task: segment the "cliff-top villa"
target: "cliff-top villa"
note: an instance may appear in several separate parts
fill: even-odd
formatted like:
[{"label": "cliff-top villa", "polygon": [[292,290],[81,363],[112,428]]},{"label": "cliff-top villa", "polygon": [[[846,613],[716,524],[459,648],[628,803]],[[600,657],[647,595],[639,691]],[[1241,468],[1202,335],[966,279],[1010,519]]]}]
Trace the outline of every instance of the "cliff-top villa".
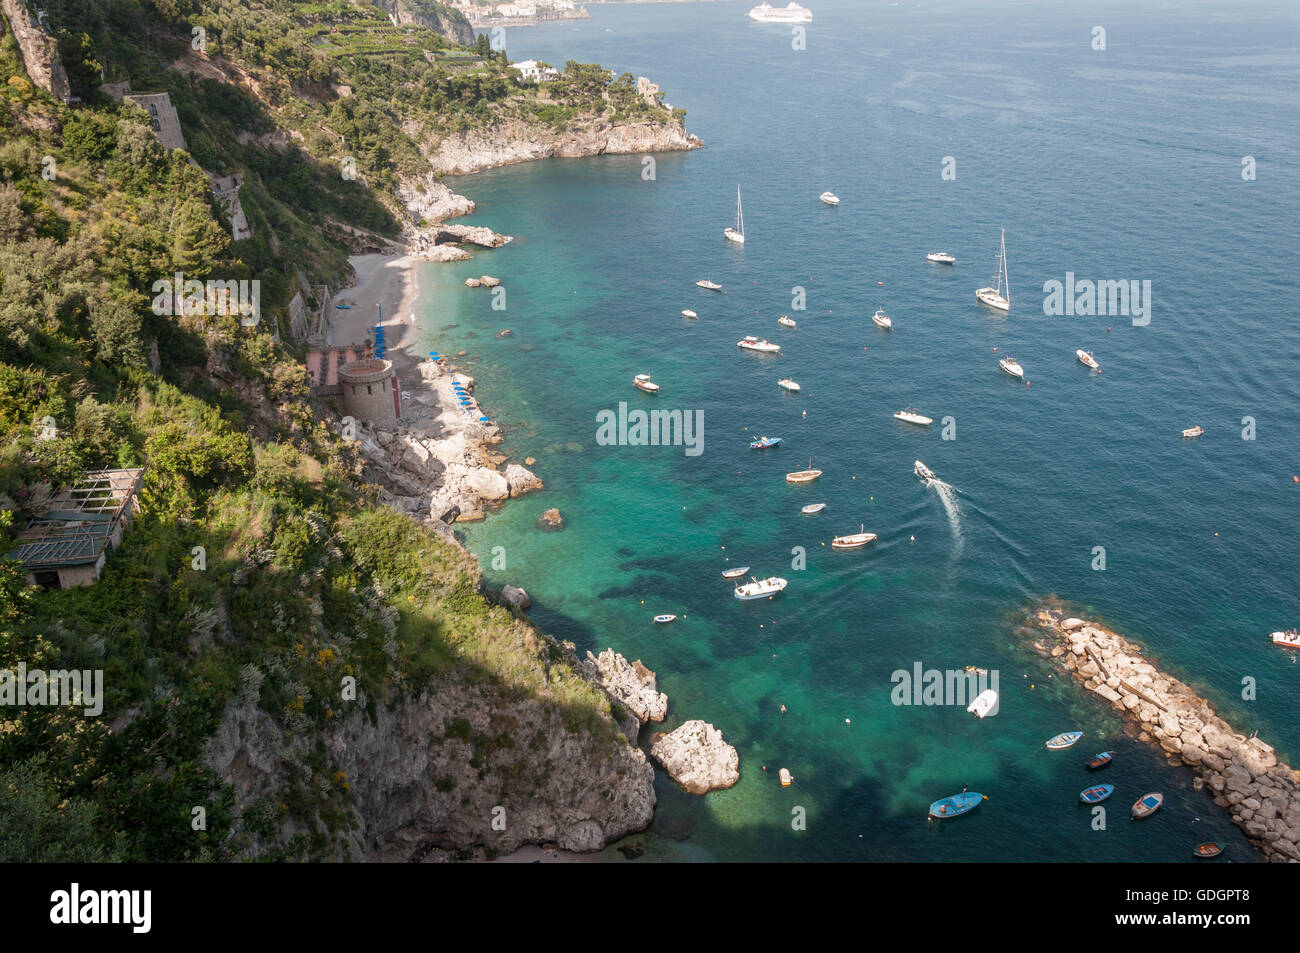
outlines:
[{"label": "cliff-top villa", "polygon": [[16,537],[17,547],[6,554],[4,558],[20,562],[26,572],[28,583],[51,589],[62,589],[92,584],[98,580],[109,550],[119,546],[139,507],[138,496],[145,468],[86,471],[74,485],[57,493],[39,516],[33,517]]}]

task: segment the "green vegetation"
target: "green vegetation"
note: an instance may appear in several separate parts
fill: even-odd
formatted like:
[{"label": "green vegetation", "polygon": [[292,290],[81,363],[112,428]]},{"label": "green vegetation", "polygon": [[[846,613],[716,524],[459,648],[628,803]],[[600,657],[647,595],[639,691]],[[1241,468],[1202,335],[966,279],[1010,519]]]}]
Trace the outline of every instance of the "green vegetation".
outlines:
[{"label": "green vegetation", "polygon": [[[482,596],[477,568],[469,557],[378,502],[358,478],[360,462],[308,394],[300,357],[287,342],[287,305],[302,281],[338,284],[346,273],[352,226],[391,236],[399,232],[390,185],[422,164],[418,146],[397,128],[404,116],[441,128],[514,114],[570,122],[594,98],[609,114],[640,115],[634,86],[577,63],[570,78],[545,90],[521,90],[498,57],[466,71],[446,70],[428,57],[448,43],[425,27],[396,27],[372,6],[276,0],[45,0],[71,80],[86,102],[72,108],[55,102],[26,79],[11,31],[0,44],[0,552],[11,549],[14,531],[84,468],[147,466],[140,514],[94,586],[62,591],[29,590],[18,567],[0,561],[0,669],[103,669],[104,715],[86,718],[80,708],[0,707],[0,861],[298,859],[340,856],[347,835],[349,786],[318,740],[337,720],[364,716],[452,677],[509,698],[536,697],[564,711],[569,730],[590,732],[594,744],[618,743],[607,698],[573,673],[553,644]],[[258,711],[298,744],[284,754],[282,791],[239,812],[231,789],[205,765],[209,741],[233,705]],[[177,272],[193,279],[260,280],[263,321],[249,328],[231,316],[155,314],[153,283]],[[97,93],[98,68],[140,91],[167,90],[178,111],[191,152],[168,152],[155,141],[146,112]],[[246,174],[241,198],[255,237],[235,243],[204,172]],[[507,733],[469,733],[477,761],[516,744]],[[207,29],[209,56],[222,55],[221,69],[190,48],[191,26]],[[342,155],[356,157],[360,177],[346,181],[337,170]],[[340,691],[354,679],[356,702]]]}]

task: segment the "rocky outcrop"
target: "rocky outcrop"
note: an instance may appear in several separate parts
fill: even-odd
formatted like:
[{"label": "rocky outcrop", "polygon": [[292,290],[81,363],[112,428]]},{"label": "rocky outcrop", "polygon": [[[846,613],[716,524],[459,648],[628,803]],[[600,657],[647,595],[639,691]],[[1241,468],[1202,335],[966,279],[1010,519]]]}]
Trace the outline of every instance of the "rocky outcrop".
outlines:
[{"label": "rocky outcrop", "polygon": [[724,740],[720,731],[712,725],[700,720],[691,720],[669,733],[656,736],[651,748],[651,756],[662,765],[665,771],[691,794],[704,794],[711,790],[729,788],[739,780],[738,755],[735,749]]},{"label": "rocky outcrop", "polygon": [[509,497],[514,498],[520,496],[527,492],[544,488],[543,482],[534,474],[526,468],[517,464],[511,464],[506,467],[505,477],[509,490]]},{"label": "rocky outcrop", "polygon": [[16,38],[25,71],[34,84],[65,103],[69,102],[71,95],[70,85],[59,55],[57,42],[29,13],[24,0],[0,0],[0,6]]},{"label": "rocky outcrop", "polygon": [[684,124],[674,119],[657,122],[628,123],[597,119],[561,131],[517,120],[502,121],[492,126],[449,135],[427,146],[427,153],[435,171],[444,174],[464,174],[495,167],[551,157],[577,157],[610,154],[638,154],[696,149],[704,144],[697,137],[686,132]]},{"label": "rocky outcrop", "polygon": [[[203,761],[234,789],[236,812],[279,799],[288,779],[300,776],[319,738],[331,765],[347,783],[346,830],[335,849],[339,859],[417,861],[434,849],[459,850],[481,846],[505,853],[528,843],[554,842],[566,850],[591,851],[650,824],[654,810],[653,771],[642,752],[626,743],[621,734],[572,729],[572,716],[562,705],[526,694],[506,693],[467,680],[443,679],[412,700],[375,707],[373,718],[358,707],[323,734],[290,735],[254,703],[228,706]],[[276,834],[277,841],[305,832],[287,820]]]},{"label": "rocky outcrop", "polygon": [[531,600],[526,591],[521,588],[508,585],[501,590],[501,601],[520,612],[526,611],[531,605]]},{"label": "rocky outcrop", "polygon": [[668,697],[657,690],[656,675],[638,660],[630,663],[620,654],[609,648],[595,656],[588,652],[583,667],[584,672],[591,681],[601,687],[611,699],[624,707],[635,719],[635,724],[630,725],[629,739],[635,741],[641,726],[651,721],[660,722],[667,716]]},{"label": "rocky outcrop", "polygon": [[552,508],[543,512],[537,521],[538,528],[551,531],[563,530],[567,524],[558,508]]},{"label": "rocky outcrop", "polygon": [[417,24],[433,30],[452,42],[464,46],[473,46],[475,39],[474,29],[469,20],[464,14],[449,5],[431,0],[370,0],[373,4],[386,12],[400,24]]},{"label": "rocky outcrop", "polygon": [[1035,613],[1035,622],[1050,638],[1033,644],[1040,653],[1053,659],[1075,679],[1117,711],[1125,720],[1130,735],[1165,752],[1171,762],[1185,764],[1199,775],[1195,785],[1209,788],[1216,804],[1230,811],[1231,817],[1261,853],[1273,862],[1300,862],[1300,773],[1279,761],[1272,747],[1256,737],[1240,734],[1214,712],[1208,701],[1177,679],[1162,672],[1142,657],[1142,648],[1100,625],[1071,616],[1056,608],[1044,608]]}]

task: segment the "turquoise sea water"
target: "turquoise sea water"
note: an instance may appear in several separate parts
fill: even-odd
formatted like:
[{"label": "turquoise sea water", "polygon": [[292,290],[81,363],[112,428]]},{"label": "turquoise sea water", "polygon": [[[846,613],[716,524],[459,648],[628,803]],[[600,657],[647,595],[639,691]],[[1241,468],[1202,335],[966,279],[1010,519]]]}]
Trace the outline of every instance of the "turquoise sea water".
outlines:
[{"label": "turquoise sea water", "polygon": [[[690,798],[662,776],[650,858],[745,860],[1187,860],[1193,843],[1218,839],[1234,861],[1253,860],[1249,845],[1184,771],[1122,736],[1118,719],[1074,684],[1062,684],[1013,631],[1027,608],[1053,592],[1140,642],[1163,667],[1195,685],[1242,731],[1257,730],[1294,764],[1300,757],[1300,665],[1265,641],[1269,630],[1300,624],[1296,546],[1300,437],[1294,261],[1300,229],[1295,131],[1300,113],[1300,19],[1287,5],[1171,3],[1136,12],[1126,3],[889,4],[818,0],[804,51],[792,50],[790,28],[747,23],[745,3],[592,6],[589,20],[507,31],[511,58],[593,61],[655,79],[708,148],[658,156],[651,181],[639,156],[537,162],[450,181],[480,204],[473,221],[519,237],[466,263],[424,268],[420,319],[430,347],[464,357],[516,460],[532,455],[548,487],[463,530],[493,583],[525,586],[543,629],[596,651],[609,646],[654,668],[672,703],[668,729],[691,717],[713,722],[740,751],[742,781],[731,790]],[[945,670],[977,664],[1000,672],[1001,712],[980,722],[959,708],[893,706],[891,673],[917,663]],[[704,453],[688,457],[680,447],[598,446],[595,415],[620,404],[704,412]],[[1078,278],[1150,280],[1155,301],[1147,327],[1123,317],[1044,316],[1044,281]],[[1093,831],[1076,794],[1094,781],[1081,762],[1106,747],[1119,752],[1103,780],[1118,785],[1106,831]],[[791,580],[776,600],[738,603],[719,574],[731,562]],[[1000,229],[1005,226],[1013,307],[1008,316],[978,306],[972,293],[993,274]],[[974,815],[939,826],[925,821],[927,804],[966,785],[990,797]],[[881,536],[867,551],[832,553],[828,540],[864,525]],[[1168,797],[1156,819],[1131,824],[1127,807],[1148,789]],[[738,183],[745,194],[746,247],[724,244]],[[462,281],[485,271],[504,279],[506,311]],[[946,500],[910,473],[918,457],[955,489]],[[1076,749],[1049,754],[1042,741],[1070,727],[1087,732]],[[891,413],[911,403],[937,421],[928,431],[895,422]],[[746,333],[781,342],[779,358],[737,350]],[[561,534],[535,530],[536,515],[557,505],[570,523]],[[1010,352],[1025,366],[1028,388],[999,372],[996,358]],[[811,458],[825,475],[808,488],[783,482]],[[758,454],[746,446],[760,432],[785,438],[781,448]],[[663,386],[656,399],[631,388],[641,371]],[[1095,350],[1100,376],[1076,363],[1075,347]],[[953,269],[923,261],[936,248],[958,256]],[[895,318],[892,335],[870,324],[877,306]],[[725,296],[695,288],[703,276],[724,284]],[[794,286],[807,289],[807,310],[791,310]],[[940,178],[943,156],[956,158],[956,180]],[[1242,157],[1255,157],[1257,180],[1242,180]],[[1106,27],[1106,51],[1091,49],[1095,25]],[[786,375],[804,387],[795,397],[775,386]],[[816,201],[825,188],[844,200],[833,210]],[[807,830],[791,830],[793,808],[806,809]],[[774,772],[790,768],[797,786],[780,789]],[[941,439],[941,418],[955,419],[956,440]],[[798,513],[815,499],[829,504],[819,517]],[[1254,417],[1258,439],[1241,439],[1245,416]],[[670,627],[650,623],[662,611],[683,616]],[[1256,680],[1257,700],[1240,698],[1245,677]],[[1106,547],[1106,570],[1092,569],[1096,546]],[[806,549],[806,569],[792,569],[794,547]],[[795,333],[775,325],[784,312],[800,323]],[[1207,432],[1194,442],[1178,434],[1196,423]]]}]

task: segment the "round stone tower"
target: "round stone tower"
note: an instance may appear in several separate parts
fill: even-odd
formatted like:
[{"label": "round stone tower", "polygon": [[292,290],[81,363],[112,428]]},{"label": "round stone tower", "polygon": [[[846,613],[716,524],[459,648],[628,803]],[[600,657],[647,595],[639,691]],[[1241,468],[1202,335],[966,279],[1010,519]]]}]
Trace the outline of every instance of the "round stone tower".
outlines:
[{"label": "round stone tower", "polygon": [[364,358],[347,364],[340,368],[338,374],[341,388],[344,413],[362,423],[380,426],[392,426],[401,415],[400,386],[390,361],[377,358]]}]

